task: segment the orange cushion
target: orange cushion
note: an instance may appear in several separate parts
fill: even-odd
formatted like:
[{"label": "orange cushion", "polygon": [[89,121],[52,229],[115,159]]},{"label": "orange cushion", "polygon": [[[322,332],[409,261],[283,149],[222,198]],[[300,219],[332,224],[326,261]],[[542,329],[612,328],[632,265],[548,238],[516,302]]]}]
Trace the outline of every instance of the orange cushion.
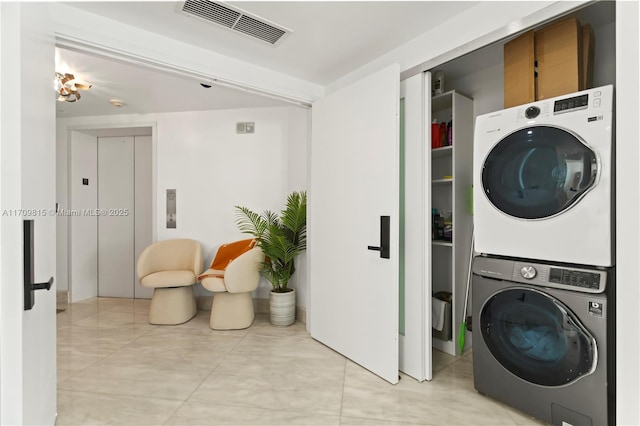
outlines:
[{"label": "orange cushion", "polygon": [[256,243],[255,239],[247,239],[221,245],[209,269],[221,271],[225,270],[229,263],[234,259],[253,248]]}]

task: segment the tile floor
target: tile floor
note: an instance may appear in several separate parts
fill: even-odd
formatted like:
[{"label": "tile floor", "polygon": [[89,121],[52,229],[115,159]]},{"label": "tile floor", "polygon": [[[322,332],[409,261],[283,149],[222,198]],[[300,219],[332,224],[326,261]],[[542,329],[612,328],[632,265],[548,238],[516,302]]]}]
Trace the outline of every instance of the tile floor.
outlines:
[{"label": "tile floor", "polygon": [[272,327],[267,316],[259,315],[250,329],[235,331],[213,331],[208,326],[209,312],[201,311],[188,323],[176,326],[155,326],[147,323],[149,300],[99,298],[69,305],[57,317],[58,339],[58,410],[57,425],[439,425],[541,425],[535,419],[479,394],[473,388],[471,355],[456,358],[434,351],[434,381],[421,383],[403,374],[399,384],[393,386],[309,337],[302,323],[283,328]]}]

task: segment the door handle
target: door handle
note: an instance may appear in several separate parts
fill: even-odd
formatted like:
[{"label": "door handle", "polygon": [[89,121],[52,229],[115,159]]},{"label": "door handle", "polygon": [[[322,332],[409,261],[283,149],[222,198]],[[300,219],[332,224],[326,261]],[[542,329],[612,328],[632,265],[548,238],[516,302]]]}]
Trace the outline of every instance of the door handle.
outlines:
[{"label": "door handle", "polygon": [[47,282],[41,283],[34,283],[34,220],[24,220],[23,225],[23,234],[24,238],[23,253],[24,264],[23,271],[24,301],[24,310],[31,310],[35,303],[34,290],[50,290],[54,281],[54,277],[51,277]]},{"label": "door handle", "polygon": [[380,258],[389,259],[390,257],[390,216],[380,216],[380,241],[379,246],[367,246],[368,250],[376,251],[380,251]]},{"label": "door handle", "polygon": [[43,289],[48,291],[51,288],[54,281],[54,277],[49,277],[51,278],[47,281],[49,282],[41,283],[32,283],[32,289],[35,290],[39,290]]}]

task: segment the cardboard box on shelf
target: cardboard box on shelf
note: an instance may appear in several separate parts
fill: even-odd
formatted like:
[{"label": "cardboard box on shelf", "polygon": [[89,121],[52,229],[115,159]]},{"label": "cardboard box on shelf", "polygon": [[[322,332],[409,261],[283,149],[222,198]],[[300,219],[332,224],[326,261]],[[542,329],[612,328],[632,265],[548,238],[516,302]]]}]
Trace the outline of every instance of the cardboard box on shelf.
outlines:
[{"label": "cardboard box on shelf", "polygon": [[584,89],[593,88],[593,69],[595,50],[595,38],[593,30],[590,24],[588,23],[582,26],[582,35],[583,57],[583,68],[584,84],[583,82]]},{"label": "cardboard box on shelf", "polygon": [[583,65],[582,26],[576,18],[569,18],[543,28],[535,33],[535,54],[537,65],[536,99],[541,100],[565,94],[579,91],[584,89]]},{"label": "cardboard box on shelf", "polygon": [[566,18],[535,31],[531,30],[504,44],[504,108],[511,107],[566,94],[572,93],[592,87],[593,81],[593,66],[595,46],[595,40],[592,28],[589,24],[581,25],[577,18]]},{"label": "cardboard box on shelf", "polygon": [[534,70],[535,62],[534,39],[534,31],[530,31],[508,42],[504,46],[504,107],[507,108],[535,101],[535,74]]}]

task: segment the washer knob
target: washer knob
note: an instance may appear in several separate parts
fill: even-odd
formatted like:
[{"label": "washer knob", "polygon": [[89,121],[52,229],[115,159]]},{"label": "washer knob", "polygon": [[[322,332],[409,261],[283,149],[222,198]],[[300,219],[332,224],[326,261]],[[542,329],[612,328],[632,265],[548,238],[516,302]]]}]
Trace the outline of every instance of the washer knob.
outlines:
[{"label": "washer knob", "polygon": [[521,276],[526,279],[533,279],[537,274],[537,273],[536,269],[532,266],[523,266],[520,271]]}]

